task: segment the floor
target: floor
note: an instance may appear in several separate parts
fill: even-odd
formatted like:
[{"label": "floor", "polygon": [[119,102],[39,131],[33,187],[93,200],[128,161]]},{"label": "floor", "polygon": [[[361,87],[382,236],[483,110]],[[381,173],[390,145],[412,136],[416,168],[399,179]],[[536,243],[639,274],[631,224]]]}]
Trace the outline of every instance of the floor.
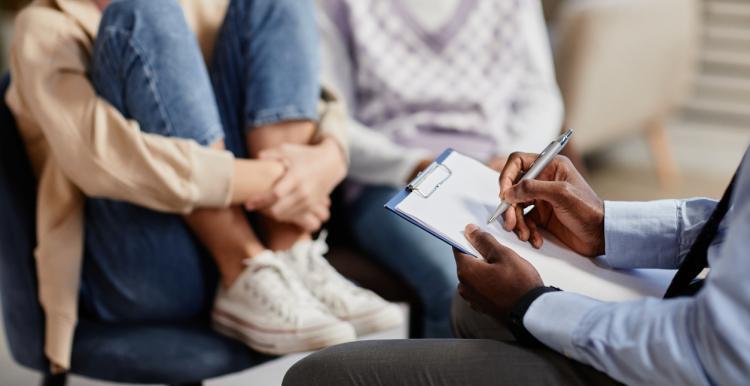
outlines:
[{"label": "floor", "polygon": [[[720,196],[735,170],[750,141],[750,128],[718,128],[678,122],[671,125],[669,135],[673,153],[679,166],[680,180],[671,187],[665,188],[658,183],[647,147],[642,139],[636,138],[606,150],[605,154],[597,156],[592,163],[592,168],[589,178],[592,184],[603,198],[622,200],[645,200],[671,197],[706,196],[716,198]],[[241,373],[209,381],[209,386],[252,385],[278,385],[287,369],[305,354],[285,357]],[[9,356],[3,335],[0,339],[0,386],[32,385],[38,382],[37,375],[14,364]],[[403,327],[366,338],[389,339],[402,338],[407,335]],[[72,386],[94,386],[102,383],[74,376],[68,384]]]}]

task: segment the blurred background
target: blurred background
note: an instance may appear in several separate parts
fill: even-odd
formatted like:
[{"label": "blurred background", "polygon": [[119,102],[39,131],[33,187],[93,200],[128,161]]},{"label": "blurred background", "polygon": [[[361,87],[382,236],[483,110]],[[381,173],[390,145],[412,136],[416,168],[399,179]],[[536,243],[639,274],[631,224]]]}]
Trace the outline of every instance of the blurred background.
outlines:
[{"label": "blurred background", "polygon": [[[577,130],[574,143],[594,187],[604,199],[637,200],[695,196],[720,197],[750,141],[750,0],[543,0],[559,83],[565,100],[567,124]],[[211,384],[243,384],[252,372],[254,380],[267,379],[256,384],[277,384],[285,370],[297,357],[290,357]],[[22,0],[0,0],[0,71],[6,71],[8,43],[13,33],[13,16],[27,2]],[[0,340],[0,385],[35,384],[36,376],[13,365],[5,346],[5,339]],[[405,336],[405,331],[398,330],[387,333],[383,337],[396,338]],[[84,380],[74,379],[72,384],[91,384]]]}]

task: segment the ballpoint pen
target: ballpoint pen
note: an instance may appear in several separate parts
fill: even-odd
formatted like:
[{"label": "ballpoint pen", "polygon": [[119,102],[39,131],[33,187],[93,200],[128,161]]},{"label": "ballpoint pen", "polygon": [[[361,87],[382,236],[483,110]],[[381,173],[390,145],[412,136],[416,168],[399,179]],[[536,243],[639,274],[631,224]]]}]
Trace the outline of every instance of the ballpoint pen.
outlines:
[{"label": "ballpoint pen", "polygon": [[[553,141],[540,153],[538,157],[533,163],[529,169],[520,180],[532,179],[536,178],[539,174],[560,152],[565,146],[573,133],[572,129],[569,130]],[[488,219],[486,224],[490,224],[499,218],[511,205],[502,200],[499,205]]]}]

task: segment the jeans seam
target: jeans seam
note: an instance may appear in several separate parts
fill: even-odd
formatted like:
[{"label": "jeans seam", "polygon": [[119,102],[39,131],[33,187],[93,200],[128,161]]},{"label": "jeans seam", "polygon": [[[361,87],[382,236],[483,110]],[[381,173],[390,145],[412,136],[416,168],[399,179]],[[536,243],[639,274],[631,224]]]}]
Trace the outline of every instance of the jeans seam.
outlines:
[{"label": "jeans seam", "polygon": [[172,125],[170,116],[164,107],[161,96],[156,85],[158,82],[152,65],[145,54],[145,50],[141,48],[141,44],[131,31],[124,30],[116,27],[108,27],[107,31],[110,35],[121,34],[125,36],[128,45],[135,55],[135,58],[142,63],[143,67],[144,76],[147,80],[148,88],[152,95],[160,115],[165,125],[165,131],[164,135],[169,136],[174,133],[174,129]]}]

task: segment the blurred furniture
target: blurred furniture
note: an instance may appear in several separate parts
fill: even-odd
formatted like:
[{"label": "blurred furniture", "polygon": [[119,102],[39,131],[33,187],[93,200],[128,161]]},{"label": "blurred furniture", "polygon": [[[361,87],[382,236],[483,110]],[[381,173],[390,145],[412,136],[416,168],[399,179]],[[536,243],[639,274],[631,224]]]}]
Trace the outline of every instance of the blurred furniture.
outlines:
[{"label": "blurred furniture", "polygon": [[548,15],[551,19],[553,31],[552,35],[558,80],[565,103],[568,125],[576,129],[575,146],[584,154],[599,150],[628,136],[646,135],[660,181],[667,186],[673,183],[677,175],[676,166],[669,148],[665,122],[687,96],[696,60],[697,36],[699,32],[699,1],[692,0],[548,0]]},{"label": "blurred furniture", "polygon": [[705,23],[702,36],[702,47],[699,58],[701,67],[697,78],[694,92],[686,107],[687,118],[694,121],[745,129],[750,128],[750,2],[746,0],[703,0],[703,19]]},{"label": "blurred furniture", "polygon": [[[208,317],[179,324],[114,324],[104,323],[81,315],[76,331],[72,356],[71,373],[101,380],[122,383],[134,383],[199,385],[203,380],[243,370],[273,358],[253,352],[241,343],[218,334],[210,328]],[[36,189],[35,180],[25,153],[25,148],[10,112],[3,101],[9,80],[6,75],[0,82],[0,209],[3,224],[0,228],[0,291],[6,336],[12,356],[18,364],[43,373],[43,385],[65,385],[66,375],[51,376],[43,351],[44,341],[44,315],[38,302],[35,263],[33,255],[35,244],[35,209]],[[349,247],[335,246],[331,254],[336,266],[359,282],[396,301],[414,301],[410,290],[386,271],[374,265]],[[413,333],[419,334],[419,326],[411,328]]]}]

